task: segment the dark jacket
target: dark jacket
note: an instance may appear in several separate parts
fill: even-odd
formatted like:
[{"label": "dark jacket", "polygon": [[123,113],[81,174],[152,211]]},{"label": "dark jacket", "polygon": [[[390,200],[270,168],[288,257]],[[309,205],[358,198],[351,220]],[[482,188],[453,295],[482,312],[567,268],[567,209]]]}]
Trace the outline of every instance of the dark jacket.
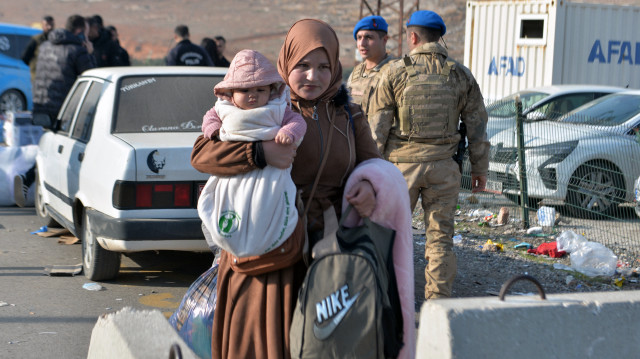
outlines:
[{"label": "dark jacket", "polygon": [[122,47],[118,41],[116,41],[117,47],[117,51],[116,53],[114,66],[130,66],[130,60],[128,52]]},{"label": "dark jacket", "polygon": [[81,39],[67,30],[60,28],[51,31],[48,37],[48,41],[43,42],[39,47],[35,81],[34,80],[33,94],[34,112],[46,113],[54,117],[60,109],[67,94],[78,76],[86,70],[96,67],[95,59],[82,44]]},{"label": "dark jacket", "polygon": [[230,62],[223,56],[219,58],[215,60],[214,59],[215,66],[222,67],[230,67]]},{"label": "dark jacket", "polygon": [[214,66],[214,63],[208,54],[200,45],[193,44],[190,40],[186,39],[177,43],[175,47],[171,49],[165,60],[166,65],[171,66]]},{"label": "dark jacket", "polygon": [[118,66],[117,58],[116,57],[119,51],[119,47],[117,43],[113,40],[110,32],[104,29],[101,29],[98,38],[91,40],[94,48],[93,55],[95,57],[97,66],[98,67]]},{"label": "dark jacket", "polygon": [[38,51],[37,53],[38,48],[43,42],[47,40],[48,34],[40,33],[40,34],[33,36],[27,46],[24,50],[22,56],[22,61],[30,67],[31,79],[34,80],[35,76],[36,67],[37,59]]}]

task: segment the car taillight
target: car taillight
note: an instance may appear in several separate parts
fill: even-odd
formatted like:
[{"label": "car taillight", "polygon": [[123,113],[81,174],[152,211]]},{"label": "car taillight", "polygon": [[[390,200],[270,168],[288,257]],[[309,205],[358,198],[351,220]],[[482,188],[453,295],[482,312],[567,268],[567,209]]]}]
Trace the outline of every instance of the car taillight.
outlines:
[{"label": "car taillight", "polygon": [[152,207],[152,192],[153,186],[150,184],[139,184],[135,186],[135,207],[140,208],[148,208]]},{"label": "car taillight", "polygon": [[195,189],[200,187],[192,182],[180,182],[176,183],[158,182],[135,182],[119,181],[115,183],[112,199],[114,207],[120,209],[156,209],[179,208],[194,208],[196,204],[197,196]]}]

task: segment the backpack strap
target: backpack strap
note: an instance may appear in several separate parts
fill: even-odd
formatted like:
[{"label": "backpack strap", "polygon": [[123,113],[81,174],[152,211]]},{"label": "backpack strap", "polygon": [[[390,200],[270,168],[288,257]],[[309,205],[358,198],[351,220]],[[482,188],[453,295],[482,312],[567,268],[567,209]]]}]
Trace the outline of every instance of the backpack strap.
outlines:
[{"label": "backpack strap", "polygon": [[403,63],[409,77],[415,77],[417,73],[416,72],[410,57],[407,55],[406,54],[403,58]]},{"label": "backpack strap", "polygon": [[349,103],[348,103],[344,105],[344,107],[348,115],[349,123],[350,121],[351,127],[355,138],[355,127],[351,110],[350,109]]}]

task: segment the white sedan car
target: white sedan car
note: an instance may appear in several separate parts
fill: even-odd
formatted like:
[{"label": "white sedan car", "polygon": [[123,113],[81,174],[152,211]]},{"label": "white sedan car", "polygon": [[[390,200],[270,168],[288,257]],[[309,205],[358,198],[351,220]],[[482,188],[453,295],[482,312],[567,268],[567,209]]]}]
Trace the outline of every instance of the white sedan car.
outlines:
[{"label": "white sedan car", "polygon": [[[621,202],[632,202],[634,198],[634,182],[640,175],[640,145],[636,132],[640,125],[640,91],[627,91],[602,97],[573,111],[553,122],[528,123],[524,128],[525,165],[528,193],[532,203],[542,199],[563,201],[575,215],[611,215]],[[517,156],[517,137],[513,128],[496,134],[491,140],[491,149],[488,187],[503,193],[517,201],[521,177]]]},{"label": "white sedan car", "polygon": [[212,89],[225,75],[227,69],[198,67],[141,67],[109,68],[88,70],[77,79],[67,97],[52,131],[47,131],[40,140],[37,158],[36,211],[48,224],[59,223],[82,240],[84,274],[91,280],[103,280],[116,277],[120,266],[120,253],[151,250],[208,251],[196,207],[198,196],[209,176],[198,172],[189,164],[193,144],[200,133],[203,114],[213,106],[215,99]]},{"label": "white sedan car", "polygon": [[627,90],[621,87],[590,85],[554,85],[527,89],[517,92],[486,106],[489,117],[487,127],[487,139],[501,131],[516,126],[516,115],[515,98],[519,96],[522,102],[523,114],[526,122],[545,120],[554,120],[579,107],[586,103],[606,95]]},{"label": "white sedan car", "polygon": [[635,197],[635,211],[638,217],[640,217],[640,178],[639,176],[635,183],[634,191]]},{"label": "white sedan car", "polygon": [[[522,103],[524,122],[534,122],[548,120],[554,120],[584,104],[606,95],[627,90],[621,87],[590,85],[554,85],[550,86],[537,87],[519,91],[487,105],[488,120],[486,132],[489,140],[496,134],[507,129],[514,129],[516,125],[516,108],[515,99],[519,96]],[[471,166],[466,155],[463,160],[462,187],[466,189],[471,189]]]}]

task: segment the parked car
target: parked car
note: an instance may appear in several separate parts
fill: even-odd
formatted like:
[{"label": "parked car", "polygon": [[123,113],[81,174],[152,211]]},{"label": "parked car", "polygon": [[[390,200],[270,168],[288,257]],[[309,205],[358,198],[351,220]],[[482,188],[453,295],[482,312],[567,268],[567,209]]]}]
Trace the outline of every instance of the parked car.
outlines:
[{"label": "parked car", "polygon": [[606,95],[628,90],[620,87],[589,85],[555,85],[553,86],[537,87],[517,92],[487,106],[487,112],[489,116],[487,127],[487,138],[489,139],[498,132],[510,128],[516,128],[516,110],[515,99],[518,95],[522,102],[524,122],[531,122],[545,120],[555,120],[586,103]]},{"label": "parked car", "polygon": [[42,30],[19,25],[0,23],[0,113],[11,111],[16,112],[32,109],[32,87],[29,67],[21,59],[24,50],[30,41],[31,37],[42,32]]},{"label": "parked car", "polygon": [[[634,131],[640,127],[640,91],[628,91],[605,96],[584,105],[553,122],[526,123],[524,131],[525,161],[529,196],[534,202],[544,199],[564,201],[570,211],[578,215],[608,215],[613,213],[619,203],[633,201],[634,180],[640,176],[640,147]],[[510,129],[496,134],[491,140],[491,155],[488,187],[503,193],[515,200],[519,194],[520,170],[517,159],[517,140],[514,131]]]},{"label": "parked car", "polygon": [[634,189],[635,207],[635,211],[638,217],[640,217],[640,178],[639,176],[635,183]]},{"label": "parked car", "polygon": [[198,67],[109,67],[85,71],[77,80],[66,98],[56,121],[55,130],[45,132],[40,141],[37,157],[36,212],[47,223],[57,223],[68,229],[82,241],[84,275],[93,281],[114,278],[119,270],[121,253],[154,250],[208,251],[196,207],[198,196],[209,176],[198,172],[190,164],[190,154],[196,138],[201,132],[202,117],[214,104],[213,86],[224,78],[227,69]]},{"label": "parked car", "polygon": [[[487,131],[487,140],[503,130],[516,128],[516,104],[515,99],[519,96],[522,103],[523,123],[547,120],[555,120],[563,115],[588,102],[606,95],[627,90],[621,87],[590,85],[555,85],[527,89],[517,92],[486,106],[488,116]],[[471,190],[471,167],[466,154],[463,161],[462,188]]]}]

